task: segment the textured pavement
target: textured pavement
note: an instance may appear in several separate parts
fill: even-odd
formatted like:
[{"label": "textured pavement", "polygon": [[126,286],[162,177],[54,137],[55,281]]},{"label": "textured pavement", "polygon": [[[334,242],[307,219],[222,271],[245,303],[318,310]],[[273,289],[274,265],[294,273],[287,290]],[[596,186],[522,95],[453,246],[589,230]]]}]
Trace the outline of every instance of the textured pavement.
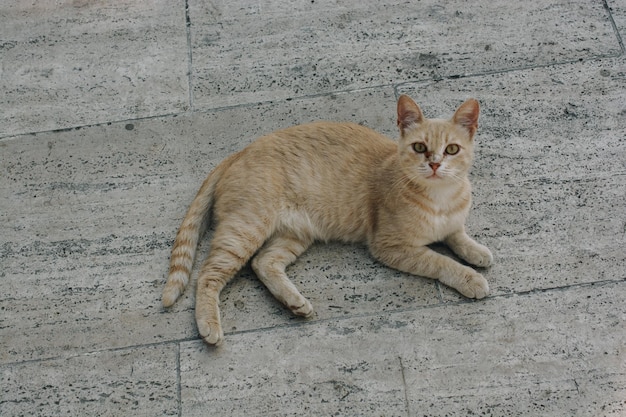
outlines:
[{"label": "textured pavement", "polygon": [[[0,3],[0,416],[9,416],[489,416],[626,416],[626,49],[626,1],[372,1],[206,1],[48,0]],[[472,178],[475,202],[467,225],[469,233],[493,251],[496,264],[483,272],[493,292],[476,303],[431,280],[392,271],[373,260],[362,245],[314,245],[287,272],[317,311],[313,320],[294,318],[245,267],[221,294],[225,344],[219,348],[206,347],[198,338],[193,317],[193,285],[169,312],[161,308],[160,295],[176,230],[201,181],[220,160],[265,133],[294,124],[322,119],[359,122],[396,138],[395,100],[402,92],[413,96],[428,117],[449,116],[468,96],[480,100],[482,109]],[[199,258],[208,253],[210,234],[201,242]]]}]

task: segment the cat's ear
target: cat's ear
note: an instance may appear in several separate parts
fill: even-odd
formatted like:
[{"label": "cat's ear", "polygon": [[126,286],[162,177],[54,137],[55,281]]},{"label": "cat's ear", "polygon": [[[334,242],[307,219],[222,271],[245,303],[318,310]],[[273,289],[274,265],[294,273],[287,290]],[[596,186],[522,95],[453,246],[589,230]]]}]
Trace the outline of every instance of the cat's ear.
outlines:
[{"label": "cat's ear", "polygon": [[398,100],[397,108],[398,118],[397,123],[402,133],[408,128],[419,123],[423,122],[424,117],[419,107],[409,96],[405,95],[401,95]]},{"label": "cat's ear", "polygon": [[469,132],[472,138],[478,127],[478,120],[479,116],[480,108],[478,101],[471,98],[467,100],[458,108],[453,117],[453,122],[462,126],[466,128]]}]

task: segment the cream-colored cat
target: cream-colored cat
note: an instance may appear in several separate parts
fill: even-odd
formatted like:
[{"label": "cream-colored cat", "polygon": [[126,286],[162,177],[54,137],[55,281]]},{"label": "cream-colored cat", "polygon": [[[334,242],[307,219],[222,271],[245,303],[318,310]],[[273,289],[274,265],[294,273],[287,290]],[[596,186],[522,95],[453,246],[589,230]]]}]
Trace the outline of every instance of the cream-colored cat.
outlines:
[{"label": "cream-colored cat", "polygon": [[163,292],[163,306],[170,307],[183,292],[188,283],[198,241],[211,213],[216,224],[210,252],[199,273],[196,296],[196,320],[200,335],[208,344],[219,344],[223,339],[219,308],[219,294],[226,284],[252,257],[252,268],[273,295],[297,315],[310,317],[314,309],[287,277],[285,269],[316,240],[326,241],[365,242],[373,256],[388,266],[417,275],[437,279],[469,298],[484,298],[489,292],[487,281],[473,269],[430,249],[427,245],[442,240],[461,258],[471,264],[486,268],[492,261],[492,253],[465,233],[464,224],[471,202],[471,187],[467,176],[473,157],[474,137],[479,114],[479,103],[472,98],[464,102],[450,120],[427,119],[412,99],[404,95],[399,98],[397,108],[400,138],[397,143],[368,128],[356,124],[322,122],[291,127],[260,138],[241,151],[227,158],[209,174],[192,203],[177,234],[172,253],[168,279]]}]

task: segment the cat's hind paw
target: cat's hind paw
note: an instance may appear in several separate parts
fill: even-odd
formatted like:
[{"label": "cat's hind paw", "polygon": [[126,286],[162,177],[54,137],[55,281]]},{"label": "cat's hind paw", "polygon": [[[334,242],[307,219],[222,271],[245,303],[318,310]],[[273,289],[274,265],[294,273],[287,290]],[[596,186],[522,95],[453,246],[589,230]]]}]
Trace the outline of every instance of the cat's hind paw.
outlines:
[{"label": "cat's hind paw", "polygon": [[224,334],[221,326],[219,323],[200,320],[196,322],[200,336],[207,344],[216,346],[221,345],[224,339]]}]

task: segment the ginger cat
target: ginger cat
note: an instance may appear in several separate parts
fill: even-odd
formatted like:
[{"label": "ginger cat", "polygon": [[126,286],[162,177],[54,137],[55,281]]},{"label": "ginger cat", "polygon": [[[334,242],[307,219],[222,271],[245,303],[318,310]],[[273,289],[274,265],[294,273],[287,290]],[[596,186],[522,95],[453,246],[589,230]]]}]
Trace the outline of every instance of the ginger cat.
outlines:
[{"label": "ginger cat", "polygon": [[483,298],[489,293],[488,282],[473,269],[430,249],[427,245],[443,240],[462,260],[480,267],[489,266],[493,260],[491,252],[466,234],[464,224],[471,202],[471,187],[467,177],[473,158],[474,137],[479,115],[479,103],[473,99],[465,100],[450,120],[426,119],[413,99],[403,94],[396,103],[400,138],[395,142],[370,129],[356,124],[321,122],[291,127],[260,138],[241,151],[226,158],[206,178],[191,205],[177,234],[172,252],[168,279],[163,292],[162,302],[165,307],[172,306],[188,284],[198,241],[211,213],[216,224],[210,252],[199,273],[196,297],[196,319],[200,336],[209,344],[218,344],[224,341],[219,309],[219,294],[229,280],[252,258],[252,268],[271,293],[297,315],[307,317],[313,316],[313,307],[286,276],[285,269],[316,240],[366,243],[373,256],[390,267],[417,275],[436,279],[470,298]]}]

